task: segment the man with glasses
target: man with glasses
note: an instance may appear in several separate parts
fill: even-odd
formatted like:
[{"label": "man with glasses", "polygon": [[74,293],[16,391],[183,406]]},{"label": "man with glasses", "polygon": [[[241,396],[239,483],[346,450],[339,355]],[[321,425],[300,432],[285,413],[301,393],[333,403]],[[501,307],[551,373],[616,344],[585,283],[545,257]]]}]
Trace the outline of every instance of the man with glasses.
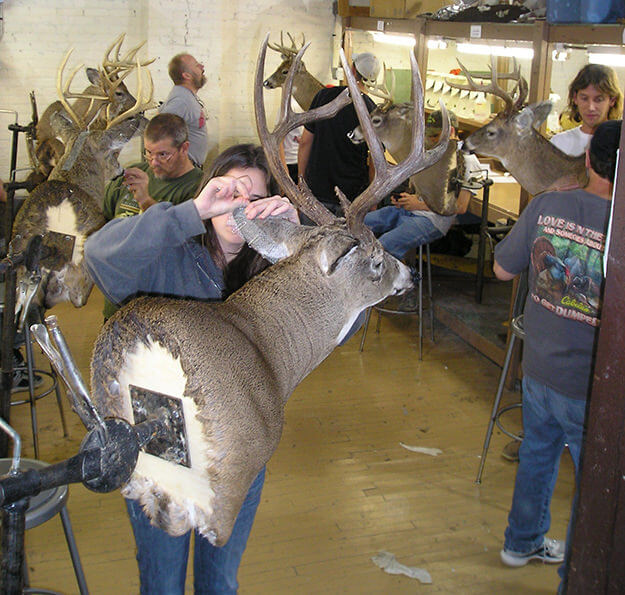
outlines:
[{"label": "man with glasses", "polygon": [[[191,162],[188,154],[189,146],[187,126],[182,118],[174,114],[157,114],[148,124],[144,132],[144,161],[125,169],[123,174],[111,181],[106,188],[102,211],[107,221],[117,218],[134,216],[139,214],[158,202],[169,202],[175,205],[195,197],[203,175],[202,171]],[[105,320],[111,316],[116,308],[107,302],[104,309]]]},{"label": "man with glasses", "polygon": [[208,134],[206,124],[206,118],[202,104],[197,94],[207,81],[204,72],[204,66],[189,54],[182,53],[175,56],[169,62],[168,69],[169,75],[174,85],[168,97],[159,109],[159,113],[172,113],[181,116],[187,124],[190,144],[189,155],[194,164],[201,168],[206,158],[208,150]]}]

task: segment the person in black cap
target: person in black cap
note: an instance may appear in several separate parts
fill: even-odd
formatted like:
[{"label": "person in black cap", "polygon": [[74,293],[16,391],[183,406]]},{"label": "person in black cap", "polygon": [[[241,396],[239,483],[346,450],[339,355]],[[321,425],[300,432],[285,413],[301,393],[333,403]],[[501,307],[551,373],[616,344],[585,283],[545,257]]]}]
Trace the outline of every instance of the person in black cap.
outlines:
[{"label": "person in black cap", "polygon": [[[595,131],[586,154],[589,182],[583,189],[543,193],[532,200],[506,238],[496,246],[494,272],[499,279],[508,281],[528,267],[528,294],[524,308],[523,379],[522,403],[524,435],[519,454],[519,464],[501,559],[506,566],[522,567],[532,560],[561,564],[565,559],[565,542],[546,537],[550,522],[549,508],[562,453],[566,443],[572,457],[577,479],[584,428],[586,403],[591,385],[594,343],[600,322],[603,278],[603,255],[610,211],[617,152],[621,135],[621,120],[612,120],[600,124]],[[562,563],[558,573],[564,578],[567,570]],[[570,523],[566,544],[569,548]]]},{"label": "person in black cap", "polygon": [[[298,158],[298,171],[305,179],[314,196],[335,214],[342,215],[342,211],[334,189],[338,186],[350,202],[369,185],[368,147],[365,143],[357,145],[352,143],[347,136],[359,123],[354,106],[350,103],[341,110],[332,118],[306,124],[299,141]],[[374,85],[380,70],[379,61],[373,54],[367,52],[352,55],[352,69],[360,90],[364,95],[365,104],[370,112],[375,108],[375,104],[366,94],[367,85]],[[315,95],[309,110],[329,103],[347,87],[338,86],[322,89]],[[301,222],[310,222],[304,217]]]}]

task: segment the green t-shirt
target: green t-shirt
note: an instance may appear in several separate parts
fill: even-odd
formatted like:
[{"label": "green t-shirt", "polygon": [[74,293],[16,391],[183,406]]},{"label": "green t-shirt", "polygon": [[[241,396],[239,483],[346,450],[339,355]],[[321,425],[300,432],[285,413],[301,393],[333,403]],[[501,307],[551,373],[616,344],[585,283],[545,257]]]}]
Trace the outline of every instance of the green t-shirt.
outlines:
[{"label": "green t-shirt", "polygon": [[[172,179],[158,179],[154,177],[148,163],[144,162],[132,166],[147,172],[149,180],[148,185],[148,194],[157,202],[169,202],[173,204],[179,204],[195,196],[203,175],[202,170],[196,167],[178,178]],[[123,175],[109,183],[106,189],[103,207],[104,216],[108,222],[115,218],[128,217],[140,214],[141,210],[139,205],[128,188],[123,183]],[[103,312],[105,320],[111,317],[119,307],[105,298]]]},{"label": "green t-shirt", "polygon": [[[179,204],[194,196],[201,180],[203,175],[203,171],[196,167],[178,178],[172,179],[157,179],[153,174],[146,161],[132,166],[148,173],[148,194],[157,202],[169,202],[173,204]],[[108,220],[115,218],[133,216],[138,214],[142,211],[129,189],[123,184],[124,178],[120,177],[110,182],[106,188],[103,206],[104,217]]]}]

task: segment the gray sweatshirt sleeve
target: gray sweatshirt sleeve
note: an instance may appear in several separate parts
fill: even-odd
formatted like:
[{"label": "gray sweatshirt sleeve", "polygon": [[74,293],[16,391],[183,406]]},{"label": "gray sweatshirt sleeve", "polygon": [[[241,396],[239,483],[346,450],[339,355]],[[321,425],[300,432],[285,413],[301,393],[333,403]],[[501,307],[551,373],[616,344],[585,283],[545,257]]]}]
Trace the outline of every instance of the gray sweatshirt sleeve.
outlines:
[{"label": "gray sweatshirt sleeve", "polygon": [[144,290],[149,285],[154,269],[164,259],[171,255],[171,251],[182,246],[190,238],[204,233],[205,229],[193,201],[191,200],[175,206],[165,202],[156,204],[140,215],[112,220],[98,231],[89,237],[85,245],[84,261],[88,271],[96,284],[110,301],[119,304],[128,296]]}]

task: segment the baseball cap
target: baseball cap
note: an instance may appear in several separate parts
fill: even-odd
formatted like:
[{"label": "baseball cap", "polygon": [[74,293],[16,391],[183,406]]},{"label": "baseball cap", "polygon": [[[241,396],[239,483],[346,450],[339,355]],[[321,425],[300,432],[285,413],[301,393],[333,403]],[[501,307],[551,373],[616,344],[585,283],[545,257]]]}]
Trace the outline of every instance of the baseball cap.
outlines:
[{"label": "baseball cap", "polygon": [[365,80],[367,82],[373,84],[376,82],[380,69],[380,65],[379,61],[375,55],[369,52],[365,52],[352,55],[352,61],[356,69]]},{"label": "baseball cap", "polygon": [[[427,132],[431,134],[441,132],[443,125],[443,118],[441,110],[435,110],[428,115],[426,119],[426,126]],[[458,121],[457,117],[454,112],[447,110],[447,113],[449,117],[450,125],[457,130],[458,126]]]}]

